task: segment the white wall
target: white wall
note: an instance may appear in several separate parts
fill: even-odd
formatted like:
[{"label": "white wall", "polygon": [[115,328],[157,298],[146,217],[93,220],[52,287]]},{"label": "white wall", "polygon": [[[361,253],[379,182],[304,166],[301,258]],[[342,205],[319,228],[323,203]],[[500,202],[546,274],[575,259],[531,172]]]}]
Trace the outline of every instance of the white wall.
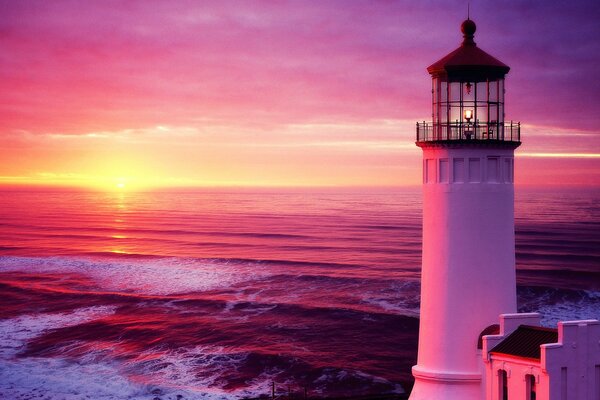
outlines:
[{"label": "white wall", "polygon": [[507,370],[509,399],[526,400],[527,388],[526,375],[535,375],[537,400],[600,400],[600,321],[593,320],[558,322],[558,342],[553,344],[545,344],[541,346],[541,356],[539,361],[499,354],[490,355],[489,351],[511,333],[520,325],[539,325],[540,316],[536,313],[527,314],[508,314],[500,316],[500,334],[484,336],[482,355],[485,371],[485,377],[483,381],[483,400],[500,400],[500,392],[498,375],[500,370]]},{"label": "white wall", "polygon": [[527,397],[529,387],[527,381],[527,375],[533,375],[535,379],[536,389],[536,400],[549,399],[543,396],[547,393],[548,381],[547,376],[542,372],[539,361],[530,360],[508,356],[494,355],[491,360],[489,367],[491,372],[488,376],[489,384],[486,400],[501,400],[500,394],[501,392],[499,375],[502,370],[507,371],[507,387],[509,400],[531,400]]},{"label": "white wall", "polygon": [[558,344],[541,345],[541,366],[549,378],[549,400],[600,400],[600,322],[596,320],[585,320],[583,321],[575,321],[559,322],[558,327],[559,335]]},{"label": "white wall", "polygon": [[423,250],[421,288],[421,308],[418,362],[413,371],[416,381],[410,400],[431,399],[479,399],[481,391],[480,359],[477,352],[477,339],[484,328],[496,322],[499,314],[516,311],[516,284],[515,275],[513,157],[514,152],[511,148],[431,146],[423,148]]}]

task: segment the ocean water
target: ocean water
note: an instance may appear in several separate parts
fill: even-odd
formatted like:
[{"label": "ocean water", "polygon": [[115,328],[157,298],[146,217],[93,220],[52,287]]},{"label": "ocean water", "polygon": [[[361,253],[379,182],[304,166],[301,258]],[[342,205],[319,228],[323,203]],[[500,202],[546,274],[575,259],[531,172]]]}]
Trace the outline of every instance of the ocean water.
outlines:
[{"label": "ocean water", "polygon": [[[421,197],[419,189],[312,190],[218,190],[134,193],[109,193],[74,191],[13,190],[0,192],[0,398],[87,399],[228,399],[269,395],[273,381],[278,393],[307,391],[310,397],[403,392],[411,387],[410,367],[415,363],[418,329],[421,234]],[[520,311],[542,311],[544,324],[551,326],[561,319],[600,318],[600,191],[517,190],[516,203],[518,290]]]}]

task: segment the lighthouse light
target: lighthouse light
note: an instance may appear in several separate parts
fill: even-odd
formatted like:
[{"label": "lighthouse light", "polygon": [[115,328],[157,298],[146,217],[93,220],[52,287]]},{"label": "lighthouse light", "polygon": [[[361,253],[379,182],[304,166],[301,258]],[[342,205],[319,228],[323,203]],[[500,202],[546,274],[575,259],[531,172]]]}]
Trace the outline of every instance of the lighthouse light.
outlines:
[{"label": "lighthouse light", "polygon": [[464,111],[464,117],[467,121],[467,123],[470,123],[470,121],[473,117],[473,111],[469,109],[468,109]]}]

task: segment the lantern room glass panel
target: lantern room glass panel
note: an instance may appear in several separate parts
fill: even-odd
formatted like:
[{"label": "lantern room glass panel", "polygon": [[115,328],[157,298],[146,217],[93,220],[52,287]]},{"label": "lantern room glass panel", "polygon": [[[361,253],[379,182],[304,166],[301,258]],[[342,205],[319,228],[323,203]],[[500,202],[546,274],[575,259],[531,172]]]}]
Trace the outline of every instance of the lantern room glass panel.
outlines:
[{"label": "lantern room glass panel", "polygon": [[432,135],[438,140],[467,139],[503,139],[502,133],[504,118],[504,79],[488,80],[452,80],[447,77],[435,77],[432,81],[432,116],[433,124]]},{"label": "lantern room glass panel", "polygon": [[498,102],[499,100],[499,96],[498,98],[499,93],[498,88],[498,81],[489,81],[489,96],[488,101],[491,102]]},{"label": "lantern room glass panel", "polygon": [[459,82],[450,82],[449,100],[453,103],[462,101],[461,100],[461,83]]},{"label": "lantern room glass panel", "polygon": [[482,102],[487,102],[488,98],[488,88],[487,81],[479,81],[481,82],[477,82],[476,87],[477,101]]},{"label": "lantern room glass panel", "polygon": [[445,103],[448,101],[447,81],[445,80],[440,80],[440,84],[439,88],[440,92],[440,102]]}]

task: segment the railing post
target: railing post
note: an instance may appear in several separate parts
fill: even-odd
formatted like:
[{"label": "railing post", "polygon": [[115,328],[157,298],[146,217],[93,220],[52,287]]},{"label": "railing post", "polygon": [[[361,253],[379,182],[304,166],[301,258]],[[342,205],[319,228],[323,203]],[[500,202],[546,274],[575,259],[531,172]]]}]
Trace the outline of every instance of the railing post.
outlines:
[{"label": "railing post", "polygon": [[416,135],[417,141],[420,141],[419,132],[419,124],[417,121],[416,126]]},{"label": "railing post", "polygon": [[515,122],[511,120],[510,123],[512,126],[511,133],[517,128],[514,123]]}]

